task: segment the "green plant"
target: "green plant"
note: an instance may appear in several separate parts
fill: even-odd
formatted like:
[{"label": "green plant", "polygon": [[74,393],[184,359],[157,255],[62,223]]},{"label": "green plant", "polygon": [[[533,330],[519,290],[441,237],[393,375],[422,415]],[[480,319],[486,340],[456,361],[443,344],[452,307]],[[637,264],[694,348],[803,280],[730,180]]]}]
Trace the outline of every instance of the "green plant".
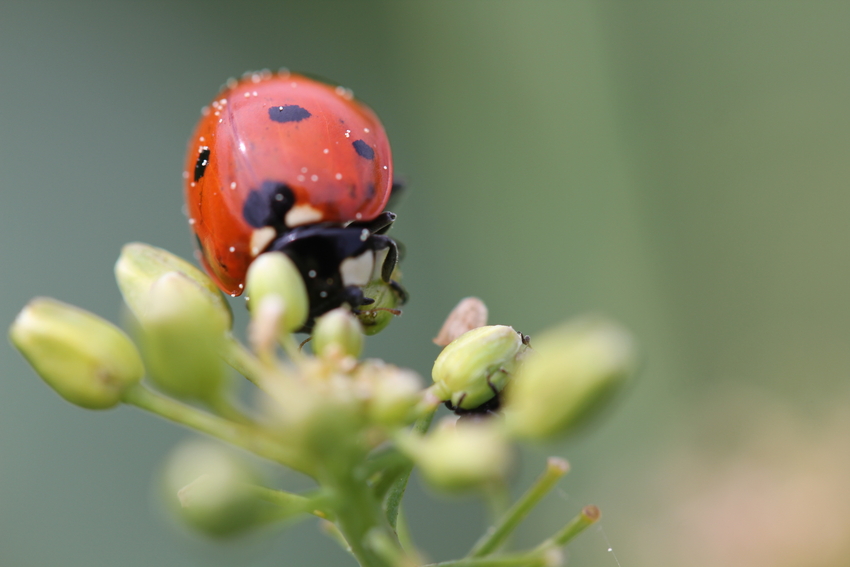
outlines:
[{"label": "green plant", "polygon": [[[450,316],[437,341],[445,347],[434,365],[433,384],[424,389],[416,373],[376,360],[359,360],[364,338],[359,318],[368,318],[372,329],[389,323],[395,294],[381,292],[382,281],[374,282],[377,309],[356,315],[341,307],[317,319],[312,339],[313,355],[303,352],[292,335],[307,317],[307,295],[295,268],[283,253],[264,254],[252,265],[247,282],[251,313],[248,348],[232,336],[230,308],[213,283],[195,267],[165,251],[138,243],[125,246],[115,268],[117,281],[134,320],[135,342],[119,329],[92,314],[51,299],[37,298],[24,308],[11,327],[10,339],[47,383],[68,401],[89,409],[106,409],[122,403],[135,406],[314,478],[316,488],[300,495],[266,487],[257,472],[218,445],[194,443],[175,452],[166,469],[165,482],[177,513],[192,526],[212,536],[230,536],[272,522],[314,515],[320,519],[326,531],[365,567],[410,566],[422,564],[401,513],[401,500],[414,465],[428,482],[443,491],[485,491],[504,485],[513,443],[553,438],[573,430],[610,396],[632,370],[633,348],[630,336],[618,326],[601,318],[585,318],[535,336],[534,344],[508,326],[486,326],[486,308],[476,300],[465,300]],[[600,517],[594,505],[583,508],[571,522],[533,548],[513,553],[501,550],[511,532],[570,468],[562,459],[550,458],[540,478],[489,528],[463,559],[441,563],[445,567],[559,565],[561,547]],[[248,413],[234,402],[224,365],[230,365],[259,388],[266,402]],[[463,416],[448,418],[430,429],[435,410],[446,401]],[[499,405],[503,418],[491,417]]]}]

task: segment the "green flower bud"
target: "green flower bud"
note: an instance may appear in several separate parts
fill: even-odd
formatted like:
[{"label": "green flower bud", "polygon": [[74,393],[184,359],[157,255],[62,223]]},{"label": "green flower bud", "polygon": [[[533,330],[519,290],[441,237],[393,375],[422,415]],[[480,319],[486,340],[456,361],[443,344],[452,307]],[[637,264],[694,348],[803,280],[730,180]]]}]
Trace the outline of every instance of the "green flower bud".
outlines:
[{"label": "green flower bud", "polygon": [[169,457],[164,469],[163,484],[166,500],[174,512],[190,526],[212,537],[224,537],[237,535],[261,523],[265,505],[251,489],[258,476],[243,462],[220,446],[206,442],[194,442],[178,447]]},{"label": "green flower bud", "polygon": [[309,308],[309,300],[303,278],[291,259],[281,252],[268,252],[257,257],[249,268],[246,279],[247,293],[249,300],[249,309],[253,309],[252,305],[259,305],[263,298],[272,294],[280,296],[283,301],[283,315],[281,319],[282,333],[292,333],[302,328],[307,319]]},{"label": "green flower bud", "polygon": [[422,400],[423,392],[419,376],[414,372],[375,360],[367,360],[359,366],[354,377],[356,383],[363,386],[363,390],[368,393],[367,410],[371,422],[388,427],[406,426],[416,418],[416,411]]},{"label": "green flower bud", "polygon": [[[372,336],[383,330],[392,320],[401,313],[397,308],[401,299],[396,288],[378,277],[362,288],[364,296],[374,299],[374,303],[360,308],[360,312],[357,316],[362,326],[365,335]],[[400,282],[401,274],[397,268],[392,274],[393,281]]]},{"label": "green flower bud", "polygon": [[312,348],[316,354],[323,357],[346,356],[358,358],[363,348],[364,337],[360,323],[351,313],[348,309],[341,307],[330,311],[320,317],[316,321],[312,335]]},{"label": "green flower bud", "polygon": [[201,271],[189,263],[165,250],[141,243],[131,243],[124,246],[114,269],[117,282],[126,303],[136,318],[140,318],[147,305],[147,294],[154,282],[163,275],[169,272],[179,272],[197,284],[199,292],[217,313],[219,318],[226,322],[227,329],[232,325],[232,315],[229,306],[213,281]]},{"label": "green flower bud", "polygon": [[151,286],[146,297],[147,307],[140,313],[139,322],[142,329],[144,353],[150,377],[162,390],[177,397],[212,401],[220,395],[226,376],[224,367],[219,355],[226,333],[225,322],[196,281],[179,272],[170,272],[161,276]]},{"label": "green flower bud", "polygon": [[446,346],[437,358],[432,369],[433,386],[431,391],[442,400],[451,402],[454,407],[464,409],[475,409],[491,399],[504,388],[518,360],[528,347],[523,342],[523,336],[508,326],[485,326],[468,331]]},{"label": "green flower bud", "polygon": [[619,325],[600,318],[588,318],[569,323],[535,336],[534,353],[527,357],[507,391],[507,399],[504,407],[507,426],[514,435],[525,438],[542,439],[572,432],[601,407],[624,382],[633,369],[635,355],[632,336]]},{"label": "green flower bud", "polygon": [[510,448],[499,428],[493,421],[458,424],[443,421],[433,432],[426,436],[411,435],[399,438],[399,448],[409,456],[420,469],[424,477],[436,487],[448,490],[464,490],[476,488],[487,488],[488,484],[505,478],[510,464]]},{"label": "green flower bud", "polygon": [[117,405],[125,391],[140,381],[144,373],[144,367],[136,347],[124,333],[112,324],[84,310],[47,298],[35,298],[21,311],[10,328],[10,341],[26,358],[40,376],[67,401],[89,409],[105,409]]}]

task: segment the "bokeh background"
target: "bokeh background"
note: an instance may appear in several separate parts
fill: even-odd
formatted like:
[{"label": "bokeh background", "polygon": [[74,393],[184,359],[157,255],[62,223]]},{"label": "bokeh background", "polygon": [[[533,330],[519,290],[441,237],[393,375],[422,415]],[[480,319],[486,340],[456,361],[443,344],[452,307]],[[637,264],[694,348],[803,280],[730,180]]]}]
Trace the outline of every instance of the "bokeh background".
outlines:
[{"label": "bokeh background", "polygon": [[[208,1],[194,0],[91,2],[0,0],[0,320],[5,327],[32,295],[50,295],[118,321],[122,307],[111,270],[123,242],[144,241],[191,258],[192,244],[181,209],[181,167],[187,139],[200,111],[226,79],[248,70],[285,66],[338,80],[375,109],[391,136],[397,170],[410,181],[394,233],[409,249],[403,269],[412,300],[390,331],[370,340],[369,352],[428,375],[437,350],[430,342],[446,313],[462,296],[478,295],[490,305],[491,319],[531,334],[584,311],[604,312],[628,325],[642,343],[643,371],[610,411],[582,436],[524,452],[516,477],[520,486],[538,473],[547,454],[565,455],[574,467],[552,499],[524,526],[517,543],[530,543],[551,532],[587,502],[600,505],[604,519],[570,548],[571,565],[844,566],[850,547],[850,419],[847,381],[850,364],[850,190],[850,5],[838,2],[790,2]],[[353,565],[311,522],[230,544],[212,543],[174,527],[154,495],[156,472],[171,448],[191,434],[128,407],[96,414],[69,406],[46,387],[7,344],[0,345],[0,566]],[[436,496],[413,481],[408,506],[415,537],[434,561],[464,553],[483,527],[484,509],[475,499]],[[281,486],[298,485],[299,479],[283,475]]]}]

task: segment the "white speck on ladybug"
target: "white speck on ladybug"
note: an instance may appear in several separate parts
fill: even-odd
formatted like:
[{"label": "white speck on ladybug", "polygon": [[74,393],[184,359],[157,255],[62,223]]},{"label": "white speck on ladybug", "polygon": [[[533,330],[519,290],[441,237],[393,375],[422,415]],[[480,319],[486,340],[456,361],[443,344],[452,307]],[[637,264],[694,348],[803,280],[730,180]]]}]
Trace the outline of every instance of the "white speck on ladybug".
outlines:
[{"label": "white speck on ladybug", "polygon": [[241,284],[238,285],[239,289],[243,289],[244,288],[244,284],[239,283]]},{"label": "white speck on ladybug", "polygon": [[369,231],[365,228],[361,231],[360,240],[365,242],[368,239],[369,235]]},{"label": "white speck on ladybug", "polygon": [[308,169],[307,167],[302,167],[301,170],[302,173],[307,173]]},{"label": "white speck on ladybug", "polygon": [[346,130],[344,135],[345,135],[346,138],[350,137],[350,130]]},{"label": "white speck on ladybug", "polygon": [[189,218],[188,221],[190,225],[194,225],[196,222],[197,221],[193,218]]},{"label": "white speck on ladybug", "polygon": [[235,182],[231,182],[230,188],[233,190],[235,190],[237,186],[237,183],[234,181]]},{"label": "white speck on ladybug", "polygon": [[311,176],[311,180],[314,182],[318,181],[318,175],[314,174]]},{"label": "white speck on ladybug", "polygon": [[356,212],[356,216],[355,214],[357,220],[360,220],[362,218],[362,214],[358,212],[357,214]]},{"label": "white speck on ladybug", "polygon": [[297,178],[298,181],[303,182],[305,180],[305,176],[303,175],[298,175]]},{"label": "white speck on ladybug", "polygon": [[337,180],[341,180],[342,178],[343,177],[341,173],[337,173],[336,172],[335,177]]},{"label": "white speck on ladybug", "polygon": [[319,297],[326,298],[328,295],[329,294],[325,291],[321,291],[319,295],[321,296]]},{"label": "white speck on ladybug", "polygon": [[329,149],[327,148],[326,147],[323,151],[324,154],[328,154],[329,153]]},{"label": "white speck on ladybug", "polygon": [[235,247],[231,246],[229,249],[229,250],[231,253],[235,252]]},{"label": "white speck on ladybug", "polygon": [[366,133],[370,133],[370,129],[368,128],[364,128],[364,132]]},{"label": "white speck on ladybug", "polygon": [[307,273],[310,278],[314,278],[317,276],[317,272],[315,270],[311,270]]},{"label": "white speck on ladybug", "polygon": [[283,194],[278,193],[276,194],[275,195],[275,200],[278,201],[283,201],[284,197]]}]

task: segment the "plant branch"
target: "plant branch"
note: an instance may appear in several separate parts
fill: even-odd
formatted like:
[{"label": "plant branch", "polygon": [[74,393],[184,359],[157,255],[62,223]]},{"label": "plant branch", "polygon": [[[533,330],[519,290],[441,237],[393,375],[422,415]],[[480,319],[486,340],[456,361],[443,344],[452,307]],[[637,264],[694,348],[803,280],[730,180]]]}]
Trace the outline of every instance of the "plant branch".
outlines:
[{"label": "plant branch", "polygon": [[502,544],[521,522],[540,501],[555,485],[560,478],[569,471],[569,464],[563,459],[551,457],[547,460],[546,470],[515,504],[508,510],[497,524],[478,540],[469,553],[467,557],[483,557],[493,552]]},{"label": "plant branch", "polygon": [[126,403],[148,411],[166,419],[207,434],[242,448],[264,458],[284,465],[309,476],[313,476],[313,471],[301,457],[284,447],[276,440],[261,430],[247,425],[235,423],[208,413],[155,392],[139,384],[131,388],[123,395],[122,400]]}]

